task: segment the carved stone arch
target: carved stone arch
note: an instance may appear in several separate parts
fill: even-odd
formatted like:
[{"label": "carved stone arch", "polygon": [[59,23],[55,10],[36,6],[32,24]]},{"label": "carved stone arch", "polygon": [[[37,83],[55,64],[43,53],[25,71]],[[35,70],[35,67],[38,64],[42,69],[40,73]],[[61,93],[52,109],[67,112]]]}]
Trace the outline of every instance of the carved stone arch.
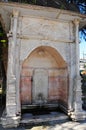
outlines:
[{"label": "carved stone arch", "polygon": [[[53,59],[55,59],[57,64],[58,64],[58,67],[63,67],[63,68],[67,67],[67,66],[66,62],[62,56],[54,47],[46,46],[37,46],[34,50],[34,47],[31,52],[29,54],[23,61],[22,63],[25,63],[26,61],[32,59],[33,55],[37,54],[35,53],[37,52],[41,53],[46,52],[50,53],[51,56],[55,58]],[[22,65],[23,65],[24,64],[22,64]]]},{"label": "carved stone arch", "polygon": [[[13,14],[12,9],[10,9],[10,11],[6,7],[4,7],[5,6],[5,3],[0,3],[1,4],[1,8],[0,8],[0,22],[1,22],[3,29],[5,31],[6,35],[9,31],[10,30],[10,25],[11,25],[11,18],[12,18],[12,14]],[[2,4],[4,4],[4,6]],[[9,8],[9,7],[8,7]],[[10,12],[11,11],[11,12]]]},{"label": "carved stone arch", "polygon": [[[45,97],[46,102],[48,102],[62,100],[62,101],[67,103],[67,97],[68,87],[67,80],[68,82],[67,71],[67,65],[63,58],[57,51],[57,50],[51,47],[47,46],[40,46],[36,48],[35,48],[25,60],[24,60],[22,64],[21,75],[20,87],[21,93],[21,103],[24,104],[31,104],[35,102],[35,103],[40,101],[38,101],[38,97],[41,93],[42,97]],[[38,92],[36,87],[39,86],[40,91]],[[37,81],[38,77],[37,79],[38,76],[40,79],[41,80]],[[63,83],[65,87],[63,89],[62,87]],[[44,87],[42,86],[43,83],[46,87]],[[63,96],[64,94],[64,100],[63,98],[62,94]],[[62,88],[63,90],[63,91],[61,90]],[[40,83],[41,85],[39,85]],[[34,88],[35,86],[35,90]]]},{"label": "carved stone arch", "polygon": [[3,19],[0,13],[0,24],[2,25],[3,29],[4,31],[5,29],[5,24]]}]

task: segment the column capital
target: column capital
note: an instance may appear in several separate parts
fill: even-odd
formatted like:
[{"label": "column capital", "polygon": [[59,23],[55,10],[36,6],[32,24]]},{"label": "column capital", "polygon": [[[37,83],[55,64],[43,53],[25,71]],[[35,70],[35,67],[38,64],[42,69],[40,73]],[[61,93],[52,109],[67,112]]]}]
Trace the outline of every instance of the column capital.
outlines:
[{"label": "column capital", "polygon": [[13,15],[14,17],[18,17],[19,15],[19,11],[14,9],[13,11]]},{"label": "column capital", "polygon": [[79,25],[80,21],[80,20],[76,18],[77,19],[73,19],[75,20],[73,21],[75,25]]}]

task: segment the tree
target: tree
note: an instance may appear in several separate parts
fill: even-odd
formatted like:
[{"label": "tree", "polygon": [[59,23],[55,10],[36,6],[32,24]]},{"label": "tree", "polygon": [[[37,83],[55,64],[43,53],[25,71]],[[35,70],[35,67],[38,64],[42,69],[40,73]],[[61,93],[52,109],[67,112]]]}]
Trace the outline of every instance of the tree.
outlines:
[{"label": "tree", "polygon": [[9,0],[7,1],[18,2],[23,3],[34,4],[44,6],[50,6],[51,7],[63,9],[75,11],[85,14],[86,14],[86,0]]}]

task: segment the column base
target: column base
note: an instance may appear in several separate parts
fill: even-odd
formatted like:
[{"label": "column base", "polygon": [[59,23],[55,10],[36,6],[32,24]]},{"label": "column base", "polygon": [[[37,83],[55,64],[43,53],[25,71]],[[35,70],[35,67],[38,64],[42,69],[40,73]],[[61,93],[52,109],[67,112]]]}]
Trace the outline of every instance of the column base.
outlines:
[{"label": "column base", "polygon": [[82,110],[83,111],[75,111],[70,113],[70,117],[73,121],[77,121],[84,120],[86,119],[86,112]]},{"label": "column base", "polygon": [[1,121],[3,128],[9,128],[18,127],[20,122],[20,116],[9,116],[11,117],[4,115],[1,117]]}]

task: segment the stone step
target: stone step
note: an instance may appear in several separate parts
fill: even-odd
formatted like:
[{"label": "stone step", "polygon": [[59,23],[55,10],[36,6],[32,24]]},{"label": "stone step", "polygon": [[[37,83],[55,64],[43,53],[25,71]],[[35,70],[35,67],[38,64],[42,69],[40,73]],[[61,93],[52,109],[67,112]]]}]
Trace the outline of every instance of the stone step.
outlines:
[{"label": "stone step", "polygon": [[62,123],[60,122],[65,122],[69,120],[68,116],[63,113],[57,112],[52,112],[49,114],[38,115],[34,115],[31,113],[27,113],[22,115],[21,125],[22,124],[30,125],[35,124],[43,123],[47,123],[50,122],[48,123],[52,122],[54,123],[55,122],[60,123],[58,122]]}]

